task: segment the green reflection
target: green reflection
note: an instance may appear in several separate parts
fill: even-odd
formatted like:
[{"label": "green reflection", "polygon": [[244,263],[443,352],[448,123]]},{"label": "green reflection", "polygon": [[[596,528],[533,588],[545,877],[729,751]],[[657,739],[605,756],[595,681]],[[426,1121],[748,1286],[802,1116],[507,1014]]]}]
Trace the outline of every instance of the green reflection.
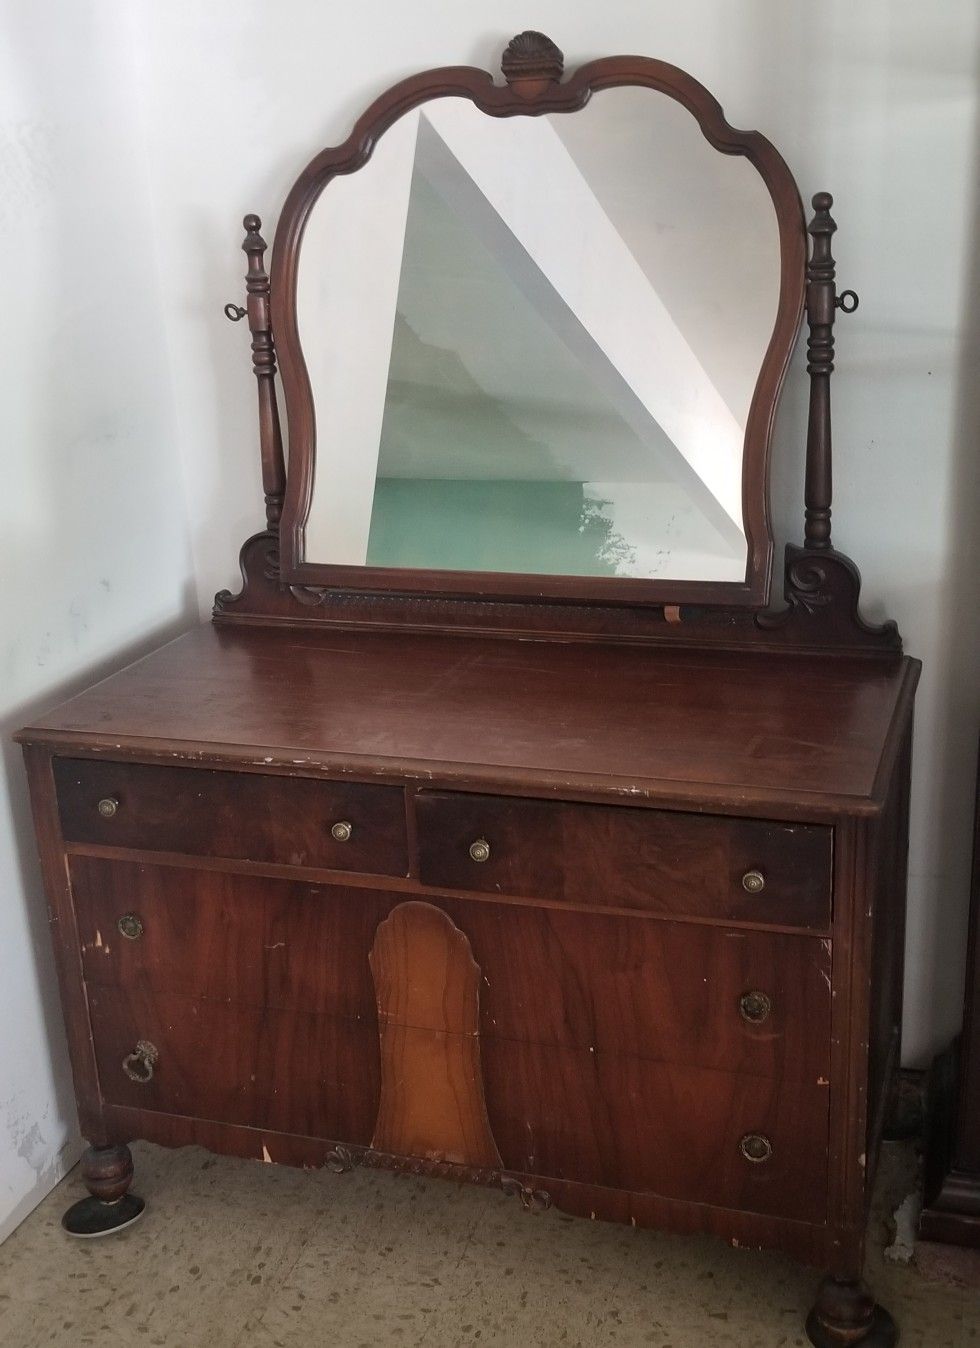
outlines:
[{"label": "green reflection", "polygon": [[378,477],[366,563],[377,566],[587,575],[618,575],[634,561],[633,549],[615,531],[602,509],[609,504],[586,494],[582,482],[466,479],[462,480]]}]

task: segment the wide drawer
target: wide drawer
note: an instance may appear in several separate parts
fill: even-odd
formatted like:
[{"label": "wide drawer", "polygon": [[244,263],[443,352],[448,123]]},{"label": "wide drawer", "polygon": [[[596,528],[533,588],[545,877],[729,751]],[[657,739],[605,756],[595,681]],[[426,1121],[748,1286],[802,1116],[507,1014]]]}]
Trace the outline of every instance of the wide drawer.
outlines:
[{"label": "wide drawer", "polygon": [[280,864],[395,875],[407,874],[408,862],[403,790],[397,787],[226,771],[93,760],[55,759],[54,769],[63,834],[68,842],[111,845],[140,850],[223,857]]},{"label": "wide drawer", "polygon": [[416,796],[420,877],[428,885],[661,913],[825,929],[830,923],[831,897],[832,829],[827,827],[679,813],[641,808],[564,803],[517,798],[422,791]]},{"label": "wide drawer", "polygon": [[[461,898],[430,901],[464,934],[479,971],[479,1025],[483,1036],[813,1082],[830,1076],[830,944],[817,937]],[[85,976],[89,983],[357,1018],[377,1030],[377,999],[368,958],[382,922],[410,896],[191,869],[73,856],[70,862]]]},{"label": "wide drawer", "polygon": [[[481,1037],[482,1073],[489,1131],[505,1170],[813,1221],[825,1220],[828,1149],[828,1090],[816,1083],[795,1083],[601,1053]],[[101,1089],[105,1102],[370,1146],[376,1137],[385,1083],[377,1036],[369,1027],[338,1017],[258,1009],[137,990],[91,989],[89,999]],[[424,1134],[429,1081],[405,1075],[410,1061],[435,1073],[464,1054],[473,1062],[473,1038],[412,1029],[412,1049],[393,1077],[401,1135]],[[408,1154],[441,1158],[424,1145]],[[456,1130],[451,1117],[443,1129],[451,1137]]]}]

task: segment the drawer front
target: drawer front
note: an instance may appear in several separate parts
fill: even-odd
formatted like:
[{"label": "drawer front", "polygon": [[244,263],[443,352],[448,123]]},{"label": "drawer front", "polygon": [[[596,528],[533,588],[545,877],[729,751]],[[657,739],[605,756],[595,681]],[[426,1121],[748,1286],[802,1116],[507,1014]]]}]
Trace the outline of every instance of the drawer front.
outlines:
[{"label": "drawer front", "polygon": [[[408,868],[404,799],[402,788],[224,771],[91,760],[56,759],[54,769],[62,828],[66,841],[391,875],[406,875]],[[349,836],[337,838],[332,830],[338,825],[349,824]]]},{"label": "drawer front", "polygon": [[613,806],[598,806],[456,793],[420,792],[416,798],[421,880],[428,885],[644,911],[823,929],[830,923],[832,836],[831,828]]},{"label": "drawer front", "polygon": [[[814,1083],[789,1084],[776,1080],[564,1049],[491,1041],[483,1044],[483,1064],[489,1120],[505,1167],[528,1173],[815,1222],[826,1221],[829,1124],[829,1090]],[[764,1159],[749,1160],[741,1149],[745,1139],[750,1152]]]},{"label": "drawer front", "polygon": [[[480,1038],[488,1124],[505,1170],[813,1221],[825,1220],[828,1147],[828,1095],[821,1087],[591,1052]],[[379,1042],[375,1031],[339,1017],[262,1010],[146,991],[91,989],[90,1006],[101,1090],[108,1103],[370,1146],[382,1098]],[[452,1056],[451,1046],[434,1052],[434,1067]],[[762,1159],[750,1160],[741,1148],[747,1138],[755,1151]]]},{"label": "drawer front", "polygon": [[[812,936],[729,929],[725,927],[460,898],[433,903],[464,933],[480,971],[479,1024],[483,1036],[812,1082],[829,1077],[831,956],[828,942]],[[90,983],[352,1017],[377,1029],[376,996],[368,958],[379,926],[408,895],[75,856],[70,863],[86,978]]]},{"label": "drawer front", "polygon": [[[89,1003],[102,1096],[109,1103],[362,1144],[369,1144],[378,1110],[380,1059],[377,1031],[342,1018],[299,1012],[274,1011],[142,990],[89,989]],[[132,1057],[141,1041],[157,1051],[150,1080],[133,1080],[123,1063],[137,1076],[146,1076],[144,1061]]]}]

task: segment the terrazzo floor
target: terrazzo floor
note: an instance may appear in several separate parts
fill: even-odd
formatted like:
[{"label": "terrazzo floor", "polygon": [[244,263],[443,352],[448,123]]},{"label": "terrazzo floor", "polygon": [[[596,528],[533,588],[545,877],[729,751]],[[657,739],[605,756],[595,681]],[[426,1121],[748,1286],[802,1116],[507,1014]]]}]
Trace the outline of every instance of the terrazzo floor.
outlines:
[{"label": "terrazzo floor", "polygon": [[[100,1348],[353,1348],[478,1345],[650,1345],[661,1348],[806,1348],[802,1325],[818,1275],[777,1256],[732,1249],[715,1240],[671,1236],[569,1218],[553,1211],[532,1217],[497,1192],[361,1170],[342,1176],[210,1156],[194,1147],[172,1152],[146,1144],[135,1144],[136,1189],[148,1202],[144,1219],[111,1240],[71,1241],[60,1232],[60,1213],[84,1191],[76,1175],[69,1176],[0,1248],[0,1343],[5,1348],[96,1345]],[[872,1231],[868,1279],[902,1326],[902,1348],[980,1348],[980,1291],[926,1281],[916,1269],[883,1260],[886,1219],[908,1188],[915,1166],[907,1149],[887,1146]]]}]

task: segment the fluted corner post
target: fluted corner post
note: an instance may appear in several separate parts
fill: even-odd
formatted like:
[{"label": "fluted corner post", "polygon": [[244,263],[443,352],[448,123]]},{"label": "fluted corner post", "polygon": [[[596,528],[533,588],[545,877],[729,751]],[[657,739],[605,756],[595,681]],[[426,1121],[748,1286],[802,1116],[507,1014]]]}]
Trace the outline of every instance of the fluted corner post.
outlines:
[{"label": "fluted corner post", "polygon": [[807,346],[810,389],[805,486],[805,548],[824,550],[831,548],[832,450],[830,381],[834,366],[834,320],[837,303],[835,262],[832,253],[832,237],[837,227],[830,211],[834,198],[824,191],[813,196],[814,215],[807,229],[812,241],[807,273],[806,309],[809,332]]},{"label": "fluted corner post", "polygon": [[281,430],[275,386],[276,364],[274,343],[271,326],[270,297],[270,280],[263,263],[267,245],[261,234],[261,219],[251,213],[242,220],[246,235],[242,246],[248,260],[246,279],[247,303],[246,311],[252,339],[251,344],[254,371],[258,386],[260,442],[267,525],[270,532],[277,532],[285,493],[285,465]]}]

